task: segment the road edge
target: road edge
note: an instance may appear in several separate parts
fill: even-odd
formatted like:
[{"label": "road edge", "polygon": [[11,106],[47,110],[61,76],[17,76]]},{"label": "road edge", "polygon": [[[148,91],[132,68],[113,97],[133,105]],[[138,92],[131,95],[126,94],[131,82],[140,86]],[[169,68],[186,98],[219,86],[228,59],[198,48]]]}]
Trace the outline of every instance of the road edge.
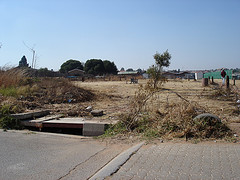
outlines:
[{"label": "road edge", "polygon": [[88,179],[91,180],[102,180],[109,176],[110,176],[118,170],[130,157],[142,147],[145,142],[142,142],[128,149],[120,154],[111,161],[96,173],[90,178]]}]

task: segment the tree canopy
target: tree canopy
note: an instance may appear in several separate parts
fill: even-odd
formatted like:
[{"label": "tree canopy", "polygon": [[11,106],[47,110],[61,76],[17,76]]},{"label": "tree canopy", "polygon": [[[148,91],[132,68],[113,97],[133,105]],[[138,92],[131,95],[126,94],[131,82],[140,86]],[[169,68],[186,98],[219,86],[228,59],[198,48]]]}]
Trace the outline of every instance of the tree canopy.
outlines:
[{"label": "tree canopy", "polygon": [[125,69],[123,67],[119,70],[121,71],[125,71]]},{"label": "tree canopy", "polygon": [[19,62],[19,67],[28,67],[29,66],[27,62],[27,59],[24,55]]},{"label": "tree canopy", "polygon": [[98,75],[103,75],[104,71],[104,65],[102,61],[103,60],[97,59],[89,59],[91,60],[87,60],[85,64],[84,71],[89,74]]},{"label": "tree canopy", "polygon": [[86,61],[84,69],[86,73],[96,75],[113,74],[117,74],[117,68],[115,64],[113,63],[115,62],[111,62],[107,60],[102,61],[101,59],[91,59]]},{"label": "tree canopy", "polygon": [[37,70],[37,76],[42,77],[54,77],[54,72],[50,70],[47,69],[49,68],[41,68]]},{"label": "tree canopy", "polygon": [[155,65],[152,65],[147,71],[147,72],[150,76],[153,81],[153,87],[156,88],[157,88],[158,84],[162,85],[161,84],[165,81],[165,79],[162,75],[163,66],[164,67],[168,67],[170,64],[171,55],[169,53],[167,49],[166,51],[161,54],[157,52],[153,56],[155,60]]},{"label": "tree canopy", "polygon": [[60,72],[62,73],[66,73],[71,70],[76,69],[78,69],[83,70],[83,66],[81,62],[77,60],[73,60],[72,59],[68,60],[61,65]]},{"label": "tree canopy", "polygon": [[132,68],[129,68],[125,71],[129,72],[134,71]]},{"label": "tree canopy", "polygon": [[167,49],[164,53],[163,51],[163,54],[161,54],[157,52],[155,52],[157,53],[153,55],[155,56],[153,56],[155,60],[155,62],[158,66],[162,68],[163,67],[168,67],[170,64],[171,55],[169,53]]},{"label": "tree canopy", "polygon": [[118,71],[116,65],[115,66],[114,62],[111,62],[107,60],[104,60],[103,62],[105,70],[105,74],[117,74]]}]

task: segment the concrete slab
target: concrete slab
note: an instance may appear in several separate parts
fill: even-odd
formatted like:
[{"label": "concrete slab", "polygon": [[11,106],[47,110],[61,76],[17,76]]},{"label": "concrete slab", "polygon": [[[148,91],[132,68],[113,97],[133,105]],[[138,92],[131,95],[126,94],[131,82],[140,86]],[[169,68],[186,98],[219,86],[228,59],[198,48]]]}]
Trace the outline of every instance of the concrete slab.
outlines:
[{"label": "concrete slab", "polygon": [[59,119],[62,115],[55,115],[51,116],[46,116],[36,119],[27,120],[23,120],[21,121],[21,125],[26,126],[32,127],[36,127],[40,128],[42,127],[42,123],[45,121],[47,121],[55,119]]},{"label": "concrete slab", "polygon": [[105,128],[105,124],[101,123],[95,123],[85,122],[83,128],[83,136],[98,136],[104,134]]},{"label": "concrete slab", "polygon": [[50,114],[50,111],[48,110],[40,110],[42,111],[37,111],[24,113],[12,114],[10,115],[11,117],[19,120],[23,120],[32,119],[48,115]]},{"label": "concrete slab", "polygon": [[42,123],[42,127],[45,128],[50,128],[48,127],[57,128],[77,128],[81,129],[83,128],[83,124],[84,120],[83,118],[59,118],[61,119],[56,119],[47,121],[43,121]]},{"label": "concrete slab", "polygon": [[78,118],[80,117],[74,118],[76,117],[72,118],[65,118],[53,119],[45,122],[44,120],[44,123],[59,123],[60,122],[64,124],[69,123],[77,124],[81,124],[86,121],[85,120],[84,118]]},{"label": "concrete slab", "polygon": [[111,124],[108,122],[102,122],[95,120],[87,120],[84,118],[78,118],[80,117],[74,118],[59,118],[59,116],[50,116],[48,117],[44,117],[32,120],[27,120],[21,121],[21,124],[24,126],[32,127],[36,127],[40,129],[40,130],[43,128],[56,128],[81,129],[82,131],[83,136],[98,136],[104,134],[105,128],[108,124]]}]

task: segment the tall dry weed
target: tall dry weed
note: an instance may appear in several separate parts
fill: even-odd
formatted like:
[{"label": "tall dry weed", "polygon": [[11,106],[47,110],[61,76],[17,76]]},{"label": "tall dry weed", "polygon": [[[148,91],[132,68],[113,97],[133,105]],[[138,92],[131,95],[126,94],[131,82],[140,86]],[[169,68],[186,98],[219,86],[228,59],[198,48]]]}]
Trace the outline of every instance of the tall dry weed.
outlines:
[{"label": "tall dry weed", "polygon": [[5,68],[1,68],[0,71],[0,87],[4,87],[5,88],[7,87],[18,86],[21,81],[24,77],[24,71],[21,69],[14,68],[10,69]]}]

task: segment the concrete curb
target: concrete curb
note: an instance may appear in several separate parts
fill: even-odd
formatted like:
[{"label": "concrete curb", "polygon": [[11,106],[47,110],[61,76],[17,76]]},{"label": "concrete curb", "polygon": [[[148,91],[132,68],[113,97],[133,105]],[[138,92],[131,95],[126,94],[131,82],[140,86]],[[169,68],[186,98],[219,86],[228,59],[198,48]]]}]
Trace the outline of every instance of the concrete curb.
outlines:
[{"label": "concrete curb", "polygon": [[[55,136],[59,136],[65,138],[83,139],[88,139],[90,140],[94,138],[87,136],[74,135],[68,134],[53,133],[51,132],[43,132],[33,131],[27,130],[23,129],[25,130],[8,130],[4,133],[18,133],[29,135],[40,135]],[[0,129],[1,132],[1,130],[4,132],[4,130],[2,130],[4,129]]]},{"label": "concrete curb", "polygon": [[111,161],[105,166],[101,169],[88,180],[102,180],[107,177],[111,175],[117,171],[129,158],[143,146],[144,142],[142,142],[132,147],[118,155],[118,156]]},{"label": "concrete curb", "polygon": [[50,114],[50,110],[41,110],[39,111],[29,112],[25,113],[11,114],[10,116],[13,118],[20,120],[30,119],[34,119],[36,118],[45,116]]}]

